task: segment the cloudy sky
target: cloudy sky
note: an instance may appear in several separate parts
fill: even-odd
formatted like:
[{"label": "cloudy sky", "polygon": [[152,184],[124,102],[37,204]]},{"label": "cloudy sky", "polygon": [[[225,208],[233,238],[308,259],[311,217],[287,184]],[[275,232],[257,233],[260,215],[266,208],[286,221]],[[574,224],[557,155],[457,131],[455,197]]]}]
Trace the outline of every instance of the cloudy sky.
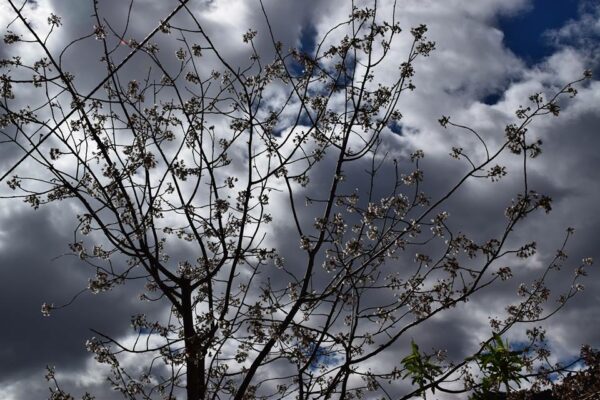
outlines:
[{"label": "cloudy sky", "polygon": [[[456,179],[456,171],[448,154],[452,145],[471,146],[459,130],[442,129],[436,121],[443,115],[450,115],[452,121],[477,129],[492,145],[503,137],[504,126],[514,120],[514,112],[534,92],[553,92],[563,84],[580,78],[587,68],[600,75],[600,6],[595,0],[399,0],[397,14],[402,28],[427,23],[429,39],[436,41],[436,51],[416,64],[415,91],[402,98],[397,106],[404,116],[401,126],[385,144],[391,154],[406,155],[409,149],[423,148],[427,156],[423,164],[426,184],[432,193],[441,192]],[[104,296],[85,293],[68,307],[45,319],[40,312],[42,302],[65,303],[88,284],[89,270],[75,257],[65,256],[76,224],[73,208],[50,205],[34,211],[19,200],[0,200],[0,308],[3,322],[0,331],[0,398],[9,400],[43,398],[48,392],[43,378],[45,365],[56,365],[67,383],[80,392],[86,388],[102,393],[95,363],[85,350],[84,343],[94,329],[123,337],[130,331],[129,316],[138,312],[149,312],[138,300],[137,288],[121,287]],[[576,229],[568,248],[570,267],[577,266],[583,257],[599,258],[600,138],[600,82],[594,79],[578,87],[578,96],[563,103],[559,118],[547,117],[536,121],[530,130],[544,142],[543,154],[530,165],[530,179],[538,191],[549,194],[554,200],[552,213],[530,220],[518,231],[518,239],[538,241],[539,255],[521,265],[523,280],[534,276],[555,254],[569,225]],[[192,0],[192,7],[223,54],[234,66],[247,62],[247,49],[240,39],[249,28],[257,29],[259,51],[269,51],[264,18],[255,0]],[[501,314],[505,305],[515,296],[515,286],[507,285],[484,292],[459,311],[440,319],[420,334],[426,348],[440,345],[439,332],[444,332],[443,345],[453,354],[461,354],[489,333],[488,317]],[[593,266],[584,282],[586,289],[547,325],[549,342],[558,359],[565,360],[577,355],[579,346],[585,343],[600,348],[600,275]],[[271,1],[264,1],[276,37],[289,46],[310,47],[312,42],[349,13],[348,0]],[[482,235],[499,227],[504,205],[519,189],[509,179],[497,185],[468,183],[449,206],[455,229]],[[79,0],[36,0],[24,5],[31,21],[43,31],[50,12],[62,16],[63,26],[49,45],[57,53],[70,41],[92,31],[91,2]],[[66,68],[76,75],[78,88],[83,92],[96,85],[102,70],[93,46],[74,46],[64,57]],[[134,0],[129,36],[141,40],[166,15],[176,2],[152,0]],[[115,0],[99,0],[104,18],[122,27],[128,3]],[[6,3],[0,2],[0,30],[22,31],[11,15]],[[19,153],[0,147],[0,174],[4,174]],[[551,279],[557,289],[567,288],[573,268],[565,268],[565,274]],[[397,71],[400,58],[390,57],[380,69],[385,82],[386,71]],[[285,248],[285,224],[276,225],[280,247]],[[15,56],[15,48],[0,44],[0,57]],[[141,61],[133,58],[124,74],[133,74]],[[382,10],[390,7],[391,0],[379,0]],[[396,51],[402,55],[407,42],[400,42]],[[523,340],[523,334],[515,331],[512,341]],[[99,398],[112,399],[110,392]]]}]

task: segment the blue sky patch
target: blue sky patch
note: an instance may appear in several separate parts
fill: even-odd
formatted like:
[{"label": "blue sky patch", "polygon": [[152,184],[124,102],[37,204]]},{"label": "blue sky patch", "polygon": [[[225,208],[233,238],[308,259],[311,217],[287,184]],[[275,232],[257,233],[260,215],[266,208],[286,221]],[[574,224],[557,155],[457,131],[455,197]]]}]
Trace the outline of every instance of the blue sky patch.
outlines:
[{"label": "blue sky patch", "polygon": [[[313,57],[316,50],[316,45],[317,31],[314,25],[310,23],[306,23],[302,28],[300,34],[299,41],[297,49],[302,53],[306,54]],[[289,66],[292,72],[297,75],[302,75],[304,70],[303,66],[295,60],[292,60]]]},{"label": "blue sky patch", "polygon": [[544,35],[547,30],[560,28],[568,21],[578,17],[578,7],[582,0],[534,0],[531,8],[519,14],[501,18],[499,22],[499,27],[505,34],[504,40],[506,46],[529,65],[535,64],[552,54],[554,49],[552,45]]},{"label": "blue sky patch", "polygon": [[388,124],[388,128],[395,134],[402,136],[403,134],[403,129],[401,124],[396,121],[390,121]]},{"label": "blue sky patch", "polygon": [[502,91],[497,91],[499,92],[494,92],[485,96],[481,101],[483,104],[490,105],[494,105],[498,103],[501,99],[503,96],[504,92]]},{"label": "blue sky patch", "polygon": [[[315,357],[311,362],[308,370],[314,371],[318,369],[320,365],[327,366],[334,365],[341,361],[341,357],[337,354],[320,346],[318,346],[315,352]],[[313,352],[316,344],[310,344],[305,350],[305,355],[310,356]]]},{"label": "blue sky patch", "polygon": [[308,23],[303,26],[300,36],[300,44],[299,49],[303,52],[312,55],[316,49],[316,42],[317,30],[313,24]]}]

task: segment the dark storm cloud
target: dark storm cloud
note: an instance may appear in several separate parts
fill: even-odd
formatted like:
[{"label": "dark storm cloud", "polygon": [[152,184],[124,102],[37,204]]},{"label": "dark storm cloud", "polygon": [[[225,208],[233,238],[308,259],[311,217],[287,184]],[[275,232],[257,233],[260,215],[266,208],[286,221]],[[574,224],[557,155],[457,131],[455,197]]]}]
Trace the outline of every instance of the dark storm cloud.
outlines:
[{"label": "dark storm cloud", "polygon": [[[1,253],[2,276],[0,293],[2,305],[11,305],[4,310],[5,322],[2,332],[2,362],[0,373],[7,380],[13,379],[12,374],[28,373],[27,368],[39,369],[55,357],[59,358],[58,362],[72,362],[81,351],[81,340],[82,334],[80,326],[71,326],[70,319],[63,314],[51,319],[43,318],[39,311],[42,303],[53,297],[63,300],[69,292],[75,293],[80,287],[85,286],[85,281],[70,260],[66,263],[64,259],[58,262],[50,262],[51,255],[58,255],[64,250],[66,237],[62,232],[55,232],[45,210],[35,214],[19,212],[2,220],[3,241]],[[82,309],[78,314],[74,306],[75,315],[81,314]]]},{"label": "dark storm cloud", "polygon": [[[14,207],[9,215],[4,214],[0,220],[1,241],[0,248],[0,304],[2,304],[3,328],[0,332],[0,380],[5,386],[19,379],[41,381],[46,365],[57,365],[64,371],[74,371],[83,366],[88,356],[84,344],[86,339],[94,335],[89,329],[95,329],[109,335],[117,336],[130,331],[129,324],[130,315],[136,312],[154,312],[148,305],[137,301],[137,291],[135,287],[119,288],[109,295],[92,295],[87,291],[67,308],[53,311],[52,317],[43,317],[40,311],[43,302],[65,304],[79,291],[87,287],[87,280],[92,274],[91,268],[83,264],[75,257],[54,258],[68,252],[67,244],[72,238],[59,222],[50,216],[58,210],[49,208],[33,212]],[[39,387],[43,394],[48,390],[44,387]]]}]

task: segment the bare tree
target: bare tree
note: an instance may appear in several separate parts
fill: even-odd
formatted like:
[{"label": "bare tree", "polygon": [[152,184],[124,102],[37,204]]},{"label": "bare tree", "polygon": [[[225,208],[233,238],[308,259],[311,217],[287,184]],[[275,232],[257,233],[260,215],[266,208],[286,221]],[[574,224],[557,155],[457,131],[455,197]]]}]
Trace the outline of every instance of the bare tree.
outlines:
[{"label": "bare tree", "polygon": [[[549,318],[582,288],[577,282],[590,260],[586,258],[556,307],[543,310],[550,293],[544,282],[564,262],[566,242],[536,281],[519,286],[520,301],[508,306],[506,319],[491,321],[490,337],[463,359],[447,359],[442,349],[424,353],[415,342],[405,347],[415,329],[488,287],[510,280],[514,272],[505,264],[535,255],[536,242],[515,245],[511,238],[525,217],[551,209],[551,198],[534,191],[527,178],[528,165],[540,154],[541,143],[527,134],[527,126],[539,116],[559,114],[559,97],[577,94],[574,85],[589,77],[588,73],[549,96],[532,95],[529,106],[518,110],[501,143],[489,144],[477,131],[442,116],[441,127],[471,136],[476,146],[471,152],[455,146],[450,155],[465,164],[449,186],[431,195],[424,193],[423,151],[416,149],[404,159],[389,157],[390,127],[402,120],[397,99],[414,89],[415,62],[435,49],[423,24],[403,33],[394,13],[380,15],[376,1],[365,8],[351,6],[348,18],[319,38],[314,51],[286,50],[269,23],[268,11],[260,3],[266,27],[259,47],[254,29],[239,38],[247,44],[250,61],[244,67],[231,62],[220,49],[218,38],[210,37],[186,1],[182,0],[143,41],[136,41],[104,19],[94,1],[93,32],[64,46],[62,54],[48,46],[52,34],[62,26],[61,17],[49,15],[47,35],[26,18],[23,4],[8,0],[22,34],[9,28],[3,42],[41,53],[32,63],[17,55],[1,61],[2,146],[19,148],[24,154],[2,177],[14,192],[4,198],[21,198],[35,209],[51,202],[67,202],[79,210],[71,250],[96,273],[84,291],[105,292],[118,285],[146,282],[141,299],[169,309],[168,316],[154,320],[135,314],[131,321],[138,337],[127,341],[98,332],[86,344],[97,361],[110,367],[109,383],[127,399],[172,399],[185,393],[190,400],[225,398],[357,398],[370,391],[384,397],[406,399],[438,392],[456,393],[513,390],[522,381],[560,368],[549,363],[542,329],[529,327],[530,344],[516,352],[501,339],[508,330]],[[519,157],[521,188],[505,212],[504,228],[492,238],[479,238],[477,233],[456,233],[446,208],[460,188],[473,179],[497,181],[509,172],[500,160]],[[88,92],[78,88],[78,79],[63,67],[64,50],[81,45],[97,47],[106,72]],[[410,40],[409,50],[398,64],[397,76],[381,80],[379,67],[397,41]],[[281,242],[272,220],[285,218],[294,239]],[[50,368],[52,399],[72,399],[60,386]],[[123,365],[124,357],[139,356],[140,367],[131,369]],[[178,48],[174,55],[160,50],[157,40]],[[63,306],[43,304],[45,315]],[[398,354],[396,363],[389,364],[389,354]],[[353,174],[364,170],[364,180]],[[34,90],[36,104],[27,94]]]}]

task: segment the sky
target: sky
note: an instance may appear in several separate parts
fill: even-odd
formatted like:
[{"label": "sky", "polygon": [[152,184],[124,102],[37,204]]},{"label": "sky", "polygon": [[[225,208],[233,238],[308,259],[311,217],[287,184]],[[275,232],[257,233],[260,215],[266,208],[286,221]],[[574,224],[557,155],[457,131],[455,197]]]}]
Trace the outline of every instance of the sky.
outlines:
[{"label": "sky", "polygon": [[[534,92],[551,93],[563,84],[580,78],[586,69],[600,73],[600,4],[592,0],[443,0],[399,0],[398,17],[406,35],[409,27],[424,23],[429,27],[428,37],[436,42],[436,51],[416,63],[415,90],[400,100],[398,107],[404,117],[399,125],[391,128],[385,146],[392,156],[405,157],[410,149],[423,149],[427,155],[423,163],[426,189],[438,194],[453,181],[458,170],[447,155],[453,145],[475,150],[473,142],[460,131],[440,128],[438,118],[449,114],[452,121],[477,129],[492,145],[501,140],[505,125],[514,119],[514,112]],[[0,199],[0,316],[0,398],[8,400],[43,398],[49,392],[43,378],[45,365],[56,365],[65,383],[79,393],[87,389],[98,394],[99,399],[119,398],[104,388],[97,366],[83,345],[93,329],[121,337],[131,335],[130,315],[140,312],[160,315],[160,311],[138,301],[139,287],[119,287],[106,295],[81,294],[71,305],[44,318],[40,312],[42,302],[66,303],[86,285],[91,272],[75,257],[66,254],[77,223],[73,206],[52,205],[35,211],[18,200]],[[567,227],[575,227],[575,234],[568,246],[569,260],[562,274],[551,278],[551,286],[558,290],[568,288],[573,269],[584,256],[600,260],[600,217],[598,213],[600,149],[600,82],[595,78],[578,87],[579,95],[561,104],[562,112],[558,118],[549,116],[536,121],[530,130],[544,142],[542,155],[530,163],[530,180],[540,192],[548,193],[554,200],[552,213],[528,220],[516,235],[518,239],[538,241],[537,256],[515,265],[523,279],[533,278],[547,264],[561,244]],[[504,307],[515,295],[516,284],[490,288],[459,309],[448,313],[417,333],[422,348],[445,346],[451,354],[462,354],[489,334],[488,316],[501,315]],[[269,53],[264,17],[254,1],[232,0],[191,0],[194,8],[207,29],[232,65],[242,65],[248,58],[241,36],[250,28],[258,30],[257,43],[260,52]],[[550,346],[559,361],[575,357],[583,343],[600,349],[600,273],[592,266],[583,283],[586,289],[546,325]],[[264,1],[275,36],[288,45],[311,51],[317,38],[349,13],[347,0],[317,1]],[[468,183],[448,206],[456,229],[482,236],[499,229],[503,207],[517,189],[510,177],[495,186],[478,182]],[[70,41],[92,31],[91,2],[79,0],[38,0],[24,5],[34,24],[45,30],[47,16],[52,12],[62,17],[63,25],[49,47],[57,53]],[[95,85],[102,70],[93,46],[73,46],[63,60],[83,92]],[[141,39],[168,13],[173,3],[156,0],[135,0],[130,35]],[[273,244],[286,249],[293,235],[285,221],[285,210],[274,207]],[[123,26],[124,1],[100,1],[105,18]],[[0,33],[22,29],[12,19],[5,3],[0,3]],[[0,145],[0,175],[4,173],[20,154]],[[398,69],[398,57],[392,57],[379,68],[383,80]],[[307,189],[307,195],[322,190],[319,170]],[[123,74],[135,75],[141,61],[135,57]],[[0,56],[14,55],[15,49],[1,43]],[[517,343],[524,340],[523,332],[514,332],[507,340]],[[362,187],[360,170],[350,180]],[[379,0],[382,10],[391,7],[391,0]],[[406,42],[399,42],[396,55],[406,50]],[[516,161],[507,158],[509,169],[518,169]]]}]

